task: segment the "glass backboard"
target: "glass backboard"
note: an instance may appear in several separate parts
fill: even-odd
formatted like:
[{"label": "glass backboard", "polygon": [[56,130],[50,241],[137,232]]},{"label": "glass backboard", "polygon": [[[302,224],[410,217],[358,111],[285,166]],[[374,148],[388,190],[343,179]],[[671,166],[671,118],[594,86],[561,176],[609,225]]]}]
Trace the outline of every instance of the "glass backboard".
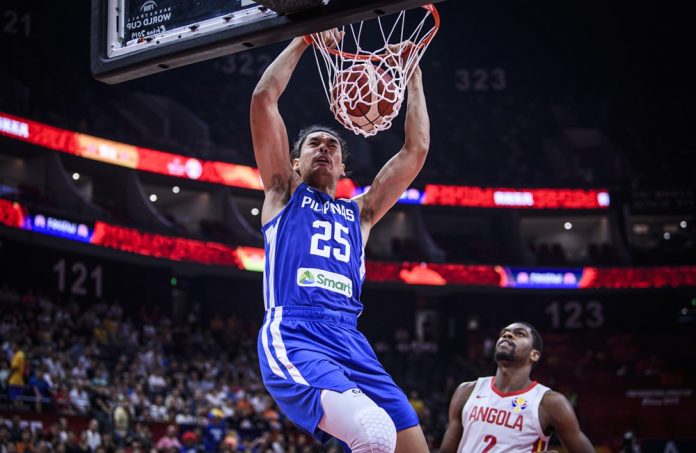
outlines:
[{"label": "glass backboard", "polygon": [[282,41],[297,36],[421,6],[433,1],[415,0],[262,0],[258,2],[250,0],[92,0],[92,73],[98,80],[114,84],[212,58]]}]

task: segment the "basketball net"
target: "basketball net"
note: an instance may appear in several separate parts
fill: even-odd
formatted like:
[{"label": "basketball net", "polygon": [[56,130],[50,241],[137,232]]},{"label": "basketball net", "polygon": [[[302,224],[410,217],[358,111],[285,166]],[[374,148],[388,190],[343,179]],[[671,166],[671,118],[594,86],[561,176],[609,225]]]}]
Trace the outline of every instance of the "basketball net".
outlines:
[{"label": "basketball net", "polygon": [[[439,14],[432,4],[419,8],[344,26],[339,28],[345,34],[340,42],[334,37],[332,42],[324,42],[319,33],[305,36],[305,41],[312,44],[323,87],[331,110],[336,118],[343,126],[357,134],[368,137],[390,128],[401,107],[409,79],[439,27]],[[402,42],[413,42],[412,51],[402,53]],[[349,114],[358,108],[364,113],[357,121],[355,114]],[[377,48],[370,51],[366,47]],[[364,86],[368,81],[369,89]]]}]

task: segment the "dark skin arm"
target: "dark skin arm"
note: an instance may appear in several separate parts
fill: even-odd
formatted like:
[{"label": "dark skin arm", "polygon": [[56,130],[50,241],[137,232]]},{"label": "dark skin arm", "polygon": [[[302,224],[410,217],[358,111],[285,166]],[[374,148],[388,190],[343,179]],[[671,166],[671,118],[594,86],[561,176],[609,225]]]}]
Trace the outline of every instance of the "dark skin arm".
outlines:
[{"label": "dark skin arm", "polygon": [[552,428],[556,433],[565,449],[570,453],[592,453],[595,451],[590,441],[580,428],[575,412],[565,396],[557,392],[549,391],[544,396],[539,408],[539,419],[544,432],[549,432]]},{"label": "dark skin arm", "polygon": [[441,444],[440,453],[456,453],[463,434],[463,428],[462,411],[465,405],[472,393],[476,382],[466,382],[459,385],[452,397],[449,409],[449,422]]}]

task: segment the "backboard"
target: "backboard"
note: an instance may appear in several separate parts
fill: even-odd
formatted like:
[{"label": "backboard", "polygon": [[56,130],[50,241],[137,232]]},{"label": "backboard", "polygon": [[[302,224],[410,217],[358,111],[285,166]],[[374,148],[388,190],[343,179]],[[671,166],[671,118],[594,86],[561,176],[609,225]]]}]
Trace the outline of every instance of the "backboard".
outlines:
[{"label": "backboard", "polygon": [[[92,0],[91,70],[94,77],[106,83],[115,84],[166,70],[315,32],[433,3],[433,0],[259,0],[255,2],[251,0]],[[276,8],[271,9],[260,3]]]}]

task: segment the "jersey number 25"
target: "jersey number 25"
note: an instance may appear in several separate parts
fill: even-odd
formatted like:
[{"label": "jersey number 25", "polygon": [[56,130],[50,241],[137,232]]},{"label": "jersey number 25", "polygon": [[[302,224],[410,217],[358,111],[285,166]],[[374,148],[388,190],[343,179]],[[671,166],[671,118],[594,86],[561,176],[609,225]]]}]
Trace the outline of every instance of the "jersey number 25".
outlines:
[{"label": "jersey number 25", "polygon": [[[332,254],[335,259],[344,262],[349,262],[350,254],[350,244],[347,239],[349,229],[337,222],[331,223],[327,221],[315,220],[312,225],[315,229],[323,230],[312,235],[311,239],[310,254],[316,255],[321,257],[330,258]],[[332,247],[326,242],[331,240],[332,236],[335,241],[342,247]]]}]

